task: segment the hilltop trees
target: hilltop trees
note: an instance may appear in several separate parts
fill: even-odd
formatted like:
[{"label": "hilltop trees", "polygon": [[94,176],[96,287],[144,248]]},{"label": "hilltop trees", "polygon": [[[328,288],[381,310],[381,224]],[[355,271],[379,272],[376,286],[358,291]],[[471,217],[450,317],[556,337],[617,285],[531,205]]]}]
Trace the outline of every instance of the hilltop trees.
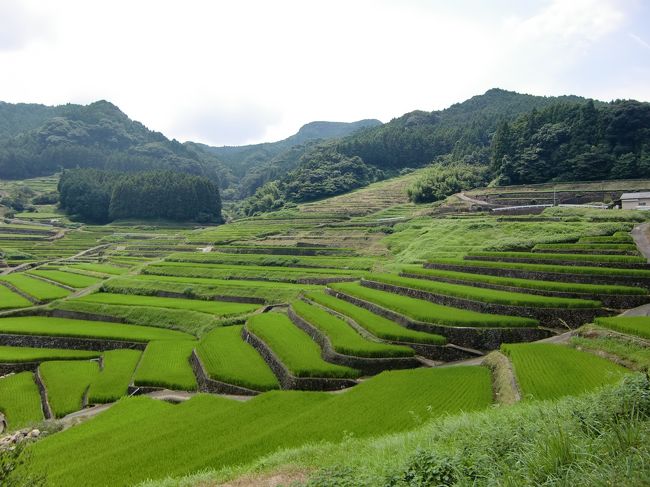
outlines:
[{"label": "hilltop trees", "polygon": [[125,174],[91,169],[78,169],[64,172],[59,183],[60,201],[61,208],[81,219],[99,223],[103,223],[117,219],[137,218],[142,219],[166,219],[180,221],[221,222],[221,201],[218,188],[213,182],[204,177],[166,171],[157,171]]},{"label": "hilltop trees", "polygon": [[503,122],[496,132],[491,144],[492,154],[491,166],[499,184],[519,184],[544,182],[552,180],[565,181],[650,177],[650,104],[633,101],[620,101],[597,107],[589,100],[583,103],[559,103],[540,110],[533,110],[511,122]]}]

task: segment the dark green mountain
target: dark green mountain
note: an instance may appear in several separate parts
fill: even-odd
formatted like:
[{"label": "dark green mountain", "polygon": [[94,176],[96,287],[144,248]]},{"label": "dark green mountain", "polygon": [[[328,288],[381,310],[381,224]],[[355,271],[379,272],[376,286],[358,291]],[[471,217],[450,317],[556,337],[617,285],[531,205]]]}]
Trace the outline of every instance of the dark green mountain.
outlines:
[{"label": "dark green mountain", "polygon": [[130,119],[114,105],[106,101],[99,101],[86,106],[70,104],[56,107],[28,104],[0,104],[0,178],[24,178],[51,174],[66,168],[84,167],[124,171],[153,170],[174,170],[217,178],[216,168],[179,142],[168,139],[160,133],[149,130],[144,125]]},{"label": "dark green mountain", "polygon": [[498,89],[491,89],[483,95],[479,95],[440,111],[413,111],[380,126],[364,129],[345,137],[329,142],[314,144],[300,156],[300,163],[294,170],[263,187],[244,204],[244,212],[249,213],[266,210],[270,201],[276,207],[287,202],[298,202],[338,194],[365,185],[374,180],[398,174],[402,170],[420,167],[436,161],[446,163],[460,161],[475,164],[489,164],[491,155],[491,140],[499,125],[505,120],[511,120],[534,109],[540,109],[559,103],[579,102],[585,99],[574,96],[550,97],[534,96]]},{"label": "dark green mountain", "polygon": [[215,147],[189,142],[185,145],[207,158],[212,157],[220,168],[220,174],[222,181],[222,188],[227,189],[224,193],[224,197],[232,199],[244,198],[253,194],[257,188],[269,181],[277,178],[295,168],[298,164],[302,155],[317,143],[325,140],[341,138],[365,128],[380,126],[381,122],[377,120],[368,119],[350,123],[317,121],[309,123],[301,127],[297,133],[281,141],[241,146],[231,146]]}]

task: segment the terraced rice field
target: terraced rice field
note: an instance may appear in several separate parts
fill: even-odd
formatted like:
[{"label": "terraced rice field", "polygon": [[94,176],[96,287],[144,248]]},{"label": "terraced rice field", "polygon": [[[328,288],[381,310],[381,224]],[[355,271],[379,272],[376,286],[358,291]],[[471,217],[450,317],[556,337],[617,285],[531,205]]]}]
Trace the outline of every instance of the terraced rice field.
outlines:
[{"label": "terraced rice field", "polygon": [[155,340],[180,340],[187,339],[191,336],[179,331],[132,325],[94,321],[75,320],[60,318],[33,316],[0,318],[0,333],[27,335],[81,337],[144,342]]},{"label": "terraced rice field", "polygon": [[0,346],[0,363],[13,363],[36,362],[41,362],[53,360],[68,360],[75,359],[86,360],[99,357],[101,353],[90,351],[65,349],[37,348],[6,346]]},{"label": "terraced rice field", "polygon": [[366,257],[306,256],[295,256],[252,254],[226,254],[218,252],[208,252],[206,253],[175,253],[168,256],[162,265],[169,265],[173,262],[190,264],[192,263],[206,265],[212,264],[231,265],[269,266],[295,268],[327,268],[357,270],[371,270],[378,259]]},{"label": "terraced rice field", "polygon": [[40,422],[43,418],[40,395],[32,373],[30,372],[22,372],[17,374],[2,378],[0,378],[0,410],[6,417],[7,425],[9,430],[16,430],[24,427],[30,424]]},{"label": "terraced rice field", "polygon": [[291,306],[295,313],[304,320],[325,335],[332,345],[335,351],[342,354],[360,357],[402,357],[413,356],[414,352],[411,348],[404,346],[391,345],[369,340],[363,337],[346,322],[319,307],[298,300],[292,302]]},{"label": "terraced rice field", "polygon": [[368,288],[356,283],[337,283],[329,285],[332,289],[375,304],[418,321],[449,326],[480,327],[537,327],[537,321],[533,319],[482,313],[475,312],[436,304],[426,301]]},{"label": "terraced rice field", "polygon": [[479,257],[490,258],[496,260],[505,259],[540,260],[563,261],[571,261],[589,263],[632,264],[646,264],[648,260],[643,257],[637,256],[589,254],[576,254],[521,252],[497,252],[483,251],[481,252],[472,252],[468,254],[468,258]]},{"label": "terraced rice field", "polygon": [[435,294],[485,302],[512,306],[554,308],[596,308],[600,306],[600,302],[592,300],[548,297],[514,292],[485,289],[462,285],[437,282],[423,279],[417,279],[388,274],[371,274],[366,276],[367,280],[408,288],[421,290]]},{"label": "terraced rice field", "polygon": [[597,325],[623,333],[632,335],[647,339],[650,339],[650,317],[628,317],[623,316],[619,317],[597,318],[595,321]]},{"label": "terraced rice field", "polygon": [[78,299],[77,301],[98,303],[112,305],[135,306],[139,306],[159,308],[169,308],[195,311],[223,317],[248,313],[256,309],[260,306],[254,304],[199,300],[134,295],[105,293],[94,293]]},{"label": "terraced rice field", "polygon": [[279,313],[267,313],[251,317],[247,323],[248,330],[265,342],[295,377],[328,377],[351,378],[359,377],[360,373],[354,369],[329,363],[321,359],[321,351],[318,345],[304,332],[295,326],[286,315]]},{"label": "terraced rice field", "polygon": [[194,391],[197,387],[197,382],[189,361],[192,350],[199,344],[195,341],[176,341],[168,340],[166,341],[153,341],[148,344],[142,356],[134,377],[134,384],[138,386],[157,387],[179,390]]},{"label": "terraced rice field", "polygon": [[359,325],[367,330],[376,337],[386,340],[442,345],[446,342],[445,338],[439,335],[409,329],[401,326],[394,322],[373,313],[365,309],[319,291],[305,294],[307,298],[332,310],[342,314],[352,319]]},{"label": "terraced rice field", "polygon": [[99,372],[98,361],[52,361],[40,364],[39,371],[47,391],[48,400],[54,415],[58,418],[82,409],[84,397],[88,388]]},{"label": "terraced rice field", "polygon": [[110,280],[104,284],[104,289],[108,292],[139,294],[154,294],[159,291],[192,294],[204,298],[212,298],[220,296],[231,296],[261,298],[271,303],[277,303],[286,301],[297,296],[304,291],[321,289],[320,287],[311,285],[274,282],[238,280],[223,280],[199,278],[168,277],[162,276],[140,275],[131,277],[122,277]]},{"label": "terraced rice field", "polygon": [[518,288],[571,293],[594,294],[644,295],[649,293],[647,289],[632,286],[614,285],[604,285],[580,283],[567,283],[559,281],[551,281],[517,278],[504,277],[466,272],[451,271],[439,269],[429,269],[414,265],[401,266],[402,273],[415,274],[424,278],[438,278],[461,281],[469,283],[485,283]]},{"label": "terraced rice field", "polygon": [[115,401],[122,397],[127,395],[128,386],[131,382],[135,370],[141,357],[141,351],[125,349],[107,351],[102,354],[102,367],[100,371],[90,384],[88,391],[87,399],[89,404],[107,403]]},{"label": "terraced rice field", "polygon": [[279,382],[269,367],[256,350],[242,339],[241,333],[243,325],[218,328],[213,330],[202,339],[197,347],[197,352],[209,375],[212,379],[258,391],[266,391],[279,388]]},{"label": "terraced rice field", "polygon": [[9,283],[21,291],[34,298],[41,301],[49,301],[65,297],[69,295],[70,291],[57,286],[23,274],[14,273],[4,276],[0,276],[0,280]]},{"label": "terraced rice field", "polygon": [[425,369],[385,372],[342,394],[276,391],[265,394],[243,403],[203,394],[177,406],[143,397],[131,398],[121,402],[100,416],[73,429],[50,437],[36,444],[33,449],[32,469],[36,472],[47,471],[51,486],[66,486],[81,476],[94,486],[122,486],[150,478],[158,479],[171,475],[181,475],[209,467],[218,468],[247,462],[276,450],[300,445],[306,442],[339,441],[350,435],[359,438],[377,435],[377,424],[382,424],[382,435],[410,429],[419,425],[413,417],[430,418],[462,411],[471,411],[486,408],[492,401],[491,381],[488,369],[476,367],[454,367],[443,369]]},{"label": "terraced rice field", "polygon": [[42,270],[38,270],[28,271],[28,274],[45,278],[76,289],[86,288],[101,281],[98,278],[57,270]]},{"label": "terraced rice field", "polygon": [[571,266],[551,264],[536,264],[507,262],[468,260],[446,259],[435,259],[428,261],[434,264],[446,264],[462,266],[466,268],[468,272],[476,268],[503,269],[533,272],[544,272],[557,274],[578,275],[600,275],[630,278],[636,277],[646,279],[650,278],[650,270],[642,269],[633,269],[610,267]]},{"label": "terraced rice field", "polygon": [[516,377],[525,398],[541,400],[556,399],[563,396],[580,394],[620,380],[627,371],[623,368],[603,358],[560,345],[535,343],[529,344],[503,345],[502,350],[511,359]]},{"label": "terraced rice field", "polygon": [[178,263],[167,263],[147,266],[144,270],[144,274],[187,277],[196,277],[218,279],[249,279],[294,282],[309,279],[344,277],[361,277],[365,272],[361,270],[351,270],[327,268],[295,268],[283,267],[231,265],[221,265],[217,264],[205,265]]},{"label": "terraced rice field", "polygon": [[7,309],[22,308],[32,306],[31,302],[22,296],[12,291],[8,288],[0,285],[0,310]]}]

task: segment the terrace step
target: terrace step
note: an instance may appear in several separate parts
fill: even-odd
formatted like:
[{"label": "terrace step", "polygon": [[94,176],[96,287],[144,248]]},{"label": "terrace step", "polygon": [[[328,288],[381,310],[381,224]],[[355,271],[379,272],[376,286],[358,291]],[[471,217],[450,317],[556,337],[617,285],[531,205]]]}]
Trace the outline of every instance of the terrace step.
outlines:
[{"label": "terrace step", "polygon": [[339,353],[335,351],[328,337],[323,333],[304,319],[296,314],[292,307],[289,307],[287,313],[292,322],[308,334],[321,347],[323,359],[332,363],[353,368],[360,370],[366,375],[374,375],[385,370],[415,368],[421,365],[415,357],[379,357],[375,358],[352,356]]},{"label": "terrace step", "polygon": [[560,308],[506,305],[479,301],[429,292],[370,280],[362,279],[361,285],[373,289],[385,291],[410,297],[429,301],[438,304],[460,308],[483,313],[501,314],[533,318],[539,320],[540,325],[551,327],[561,327],[565,324],[572,328],[576,328],[591,321],[598,316],[605,316],[615,314],[599,308]]},{"label": "terrace step", "polygon": [[84,350],[103,351],[117,349],[127,349],[144,350],[147,344],[142,342],[133,342],[117,340],[107,340],[92,338],[84,338],[57,336],[5,334],[0,334],[0,345],[7,346],[13,346],[37,348],[55,348],[77,350]]},{"label": "terrace step", "polygon": [[222,394],[242,396],[252,396],[257,395],[261,392],[212,379],[209,375],[195,349],[191,353],[190,362],[198,383],[198,391],[203,392],[217,394]]},{"label": "terrace step", "polygon": [[578,274],[560,273],[548,271],[535,271],[520,269],[499,268],[457,264],[439,263],[430,263],[424,263],[424,268],[456,271],[469,273],[490,275],[502,277],[507,277],[564,282],[598,284],[609,285],[614,284],[618,284],[636,287],[650,287],[650,277],[624,276],[618,276],[607,274],[607,269],[603,267],[603,274]]},{"label": "terrace step", "polygon": [[650,302],[650,295],[644,295],[602,294],[592,294],[557,291],[510,286],[474,281],[441,277],[430,275],[403,272],[398,275],[405,277],[421,279],[425,279],[438,282],[444,282],[452,284],[469,285],[474,287],[523,293],[546,296],[581,299],[596,300],[601,302],[605,307],[619,309],[625,309],[637,307]]},{"label": "terrace step", "polygon": [[598,267],[609,268],[638,269],[650,269],[650,264],[644,263],[607,262],[571,260],[559,260],[553,259],[516,257],[494,256],[488,256],[472,255],[471,254],[464,256],[465,260],[496,262],[505,262],[531,264],[578,266]]},{"label": "terrace step", "polygon": [[458,346],[464,349],[491,350],[498,348],[503,343],[529,342],[545,338],[553,334],[548,331],[540,328],[487,328],[453,327],[415,321],[393,311],[369,302],[332,289],[328,288],[324,291],[333,296],[366,309],[374,313],[396,322],[400,325],[414,330],[427,332],[441,335],[447,338],[450,344],[440,347],[442,349],[447,349],[455,345],[454,352],[458,353]]},{"label": "terrace step", "polygon": [[242,338],[253,346],[257,350],[267,363],[278,378],[283,389],[294,389],[316,391],[322,391],[339,390],[356,385],[357,381],[352,379],[332,378],[297,377],[293,375],[289,371],[266,343],[254,334],[248,330],[246,324],[242,329]]}]

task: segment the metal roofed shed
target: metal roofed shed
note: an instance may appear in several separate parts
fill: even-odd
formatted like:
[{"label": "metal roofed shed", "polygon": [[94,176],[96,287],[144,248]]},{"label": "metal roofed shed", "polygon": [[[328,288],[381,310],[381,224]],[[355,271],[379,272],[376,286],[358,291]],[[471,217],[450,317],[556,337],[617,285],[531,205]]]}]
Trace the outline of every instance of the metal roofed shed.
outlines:
[{"label": "metal roofed shed", "polygon": [[621,209],[646,209],[650,210],[650,192],[640,192],[636,193],[625,193],[621,195]]}]

